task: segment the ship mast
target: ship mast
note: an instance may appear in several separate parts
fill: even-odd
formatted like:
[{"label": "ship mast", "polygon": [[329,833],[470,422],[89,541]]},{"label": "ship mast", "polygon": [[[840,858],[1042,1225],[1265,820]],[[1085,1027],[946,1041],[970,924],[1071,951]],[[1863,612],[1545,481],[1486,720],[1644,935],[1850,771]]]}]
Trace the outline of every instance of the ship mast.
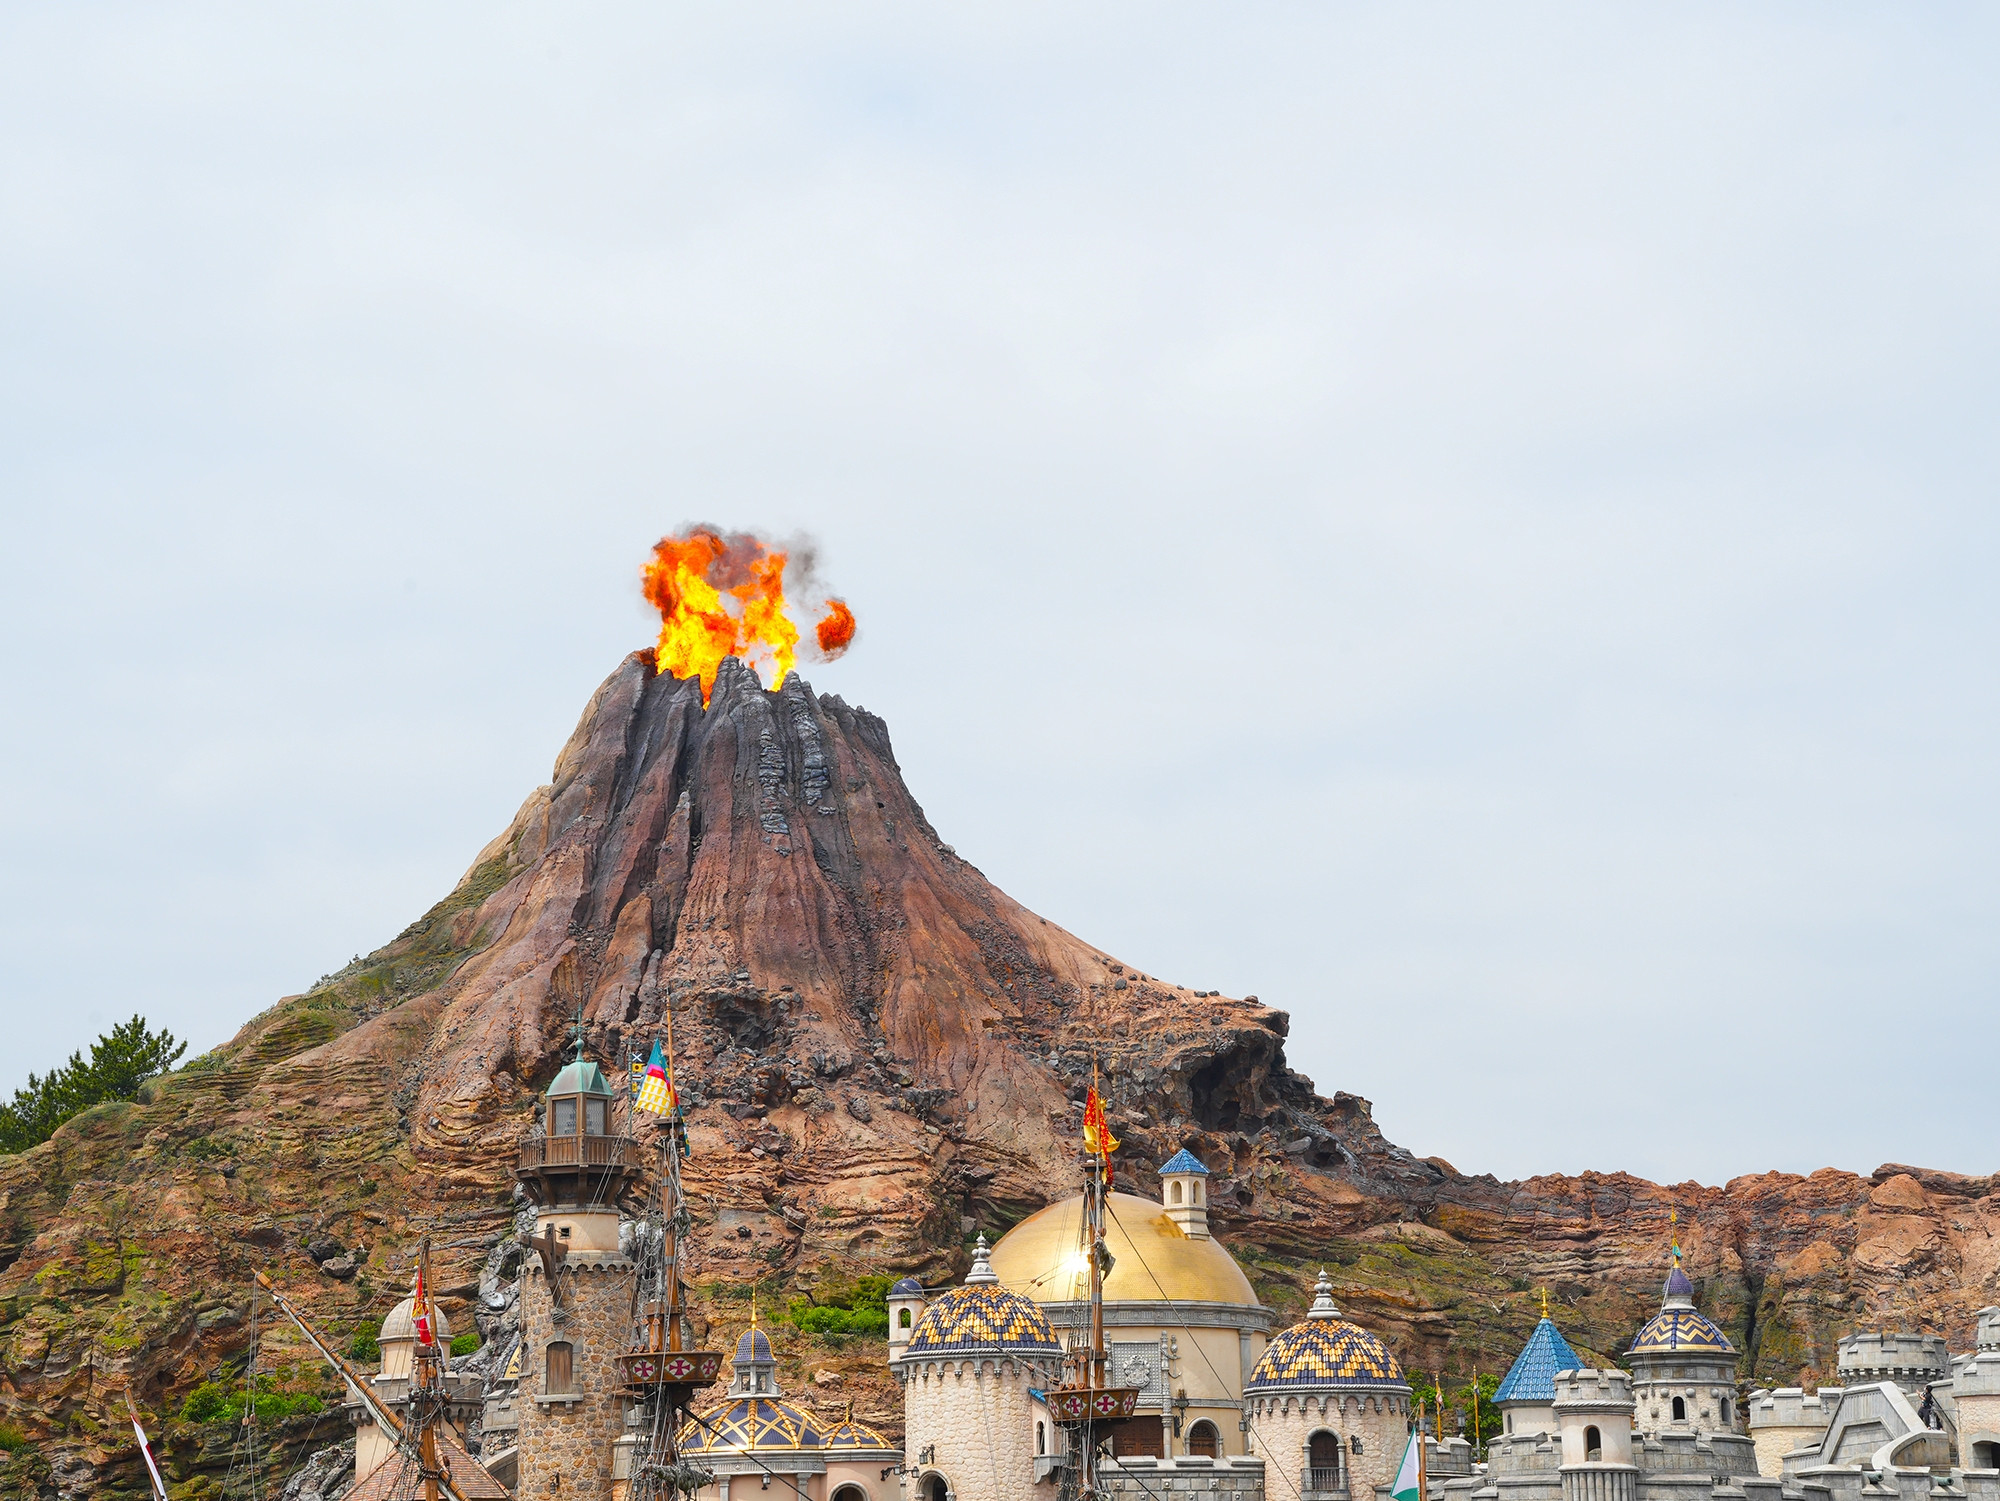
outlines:
[{"label": "ship mast", "polygon": [[[368,1377],[339,1355],[304,1315],[277,1288],[264,1271],[255,1272],[256,1283],[270,1296],[274,1304],[294,1322],[317,1352],[344,1381],[376,1423],[397,1440],[399,1449],[415,1448],[421,1456],[426,1501],[445,1497],[452,1501],[468,1501],[438,1462],[434,1429],[442,1404],[412,1401],[408,1425],[375,1396]],[[428,1268],[428,1239],[424,1247],[424,1265]],[[429,1290],[426,1278],[425,1299],[428,1305]],[[420,1353],[417,1369],[422,1370]],[[427,1317],[435,1318],[426,1307]],[[409,1431],[414,1424],[419,1432]]]},{"label": "ship mast", "polygon": [[1104,1277],[1114,1264],[1105,1242],[1106,1207],[1111,1176],[1110,1155],[1117,1146],[1104,1115],[1094,1072],[1085,1112],[1085,1179],[1079,1239],[1089,1278],[1087,1344],[1070,1350],[1065,1382],[1047,1392],[1046,1403],[1054,1420],[1066,1433],[1067,1461],[1062,1471],[1059,1501],[1093,1501],[1105,1494],[1099,1480],[1099,1449],[1112,1427],[1135,1413],[1139,1388],[1112,1385],[1104,1336]]},{"label": "ship mast", "polygon": [[722,1363],[721,1352],[686,1348],[686,1291],[681,1272],[682,1248],[691,1225],[681,1178],[681,1164],[688,1151],[686,1124],[672,1075],[672,1009],[668,1006],[665,1057],[658,1044],[633,1108],[660,1116],[660,1168],[656,1191],[641,1232],[640,1267],[634,1290],[638,1311],[632,1346],[620,1359],[626,1394],[643,1409],[638,1448],[633,1457],[630,1501],[666,1501],[693,1493],[713,1478],[707,1472],[682,1460],[678,1451],[678,1431],[697,1393],[714,1383]]}]

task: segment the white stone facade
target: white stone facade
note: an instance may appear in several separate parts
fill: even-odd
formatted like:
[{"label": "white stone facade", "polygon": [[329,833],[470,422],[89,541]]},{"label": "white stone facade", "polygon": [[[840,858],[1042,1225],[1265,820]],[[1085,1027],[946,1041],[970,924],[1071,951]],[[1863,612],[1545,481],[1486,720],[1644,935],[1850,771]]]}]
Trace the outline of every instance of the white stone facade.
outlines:
[{"label": "white stone facade", "polygon": [[905,1356],[896,1370],[903,1387],[906,1430],[902,1449],[914,1473],[912,1495],[928,1498],[939,1475],[953,1501],[1021,1501],[1036,1494],[1036,1419],[1040,1409],[1031,1392],[1059,1381],[1059,1361],[1012,1353],[983,1353],[958,1356]]}]

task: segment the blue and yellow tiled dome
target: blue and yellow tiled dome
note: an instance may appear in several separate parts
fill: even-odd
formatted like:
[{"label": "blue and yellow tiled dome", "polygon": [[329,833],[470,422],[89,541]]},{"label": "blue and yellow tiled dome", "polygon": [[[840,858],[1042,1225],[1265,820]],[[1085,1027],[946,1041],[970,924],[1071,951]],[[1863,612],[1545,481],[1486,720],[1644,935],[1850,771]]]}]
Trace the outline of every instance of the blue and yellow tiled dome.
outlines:
[{"label": "blue and yellow tiled dome", "polygon": [[722,1453],[755,1450],[793,1451],[820,1448],[825,1440],[808,1415],[790,1404],[772,1397],[742,1396],[696,1415],[682,1430],[678,1440],[682,1454]]},{"label": "blue and yellow tiled dome", "polygon": [[963,1285],[945,1292],[923,1310],[904,1349],[906,1357],[932,1353],[951,1353],[998,1349],[1058,1355],[1062,1351],[1051,1323],[1036,1302],[1003,1288],[990,1266],[983,1234],[976,1245],[974,1263]]},{"label": "blue and yellow tiled dome", "polygon": [[1656,1314],[1641,1330],[1628,1350],[1628,1354],[1660,1354],[1693,1351],[1734,1354],[1734,1348],[1723,1332],[1711,1321],[1694,1309],[1668,1309]]},{"label": "blue and yellow tiled dome", "polygon": [[1681,1269],[1677,1253],[1665,1287],[1662,1309],[1644,1325],[1628,1350],[1627,1355],[1694,1353],[1735,1354],[1734,1348],[1722,1330],[1693,1307],[1693,1285]]},{"label": "blue and yellow tiled dome", "polygon": [[1399,1365],[1381,1338],[1342,1318],[1332,1300],[1330,1283],[1323,1270],[1316,1287],[1315,1301],[1305,1320],[1272,1337],[1246,1384],[1245,1393],[1272,1389],[1337,1385],[1405,1386]]},{"label": "blue and yellow tiled dome", "polygon": [[871,1453],[895,1453],[899,1451],[877,1431],[853,1418],[850,1404],[849,1410],[842,1422],[825,1435],[824,1444],[828,1450],[864,1451]]}]

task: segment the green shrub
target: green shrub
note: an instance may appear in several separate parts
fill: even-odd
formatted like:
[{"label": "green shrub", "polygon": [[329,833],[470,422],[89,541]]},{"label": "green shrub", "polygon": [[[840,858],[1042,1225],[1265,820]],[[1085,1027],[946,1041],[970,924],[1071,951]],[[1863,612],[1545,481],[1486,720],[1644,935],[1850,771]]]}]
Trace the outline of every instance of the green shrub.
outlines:
[{"label": "green shrub", "polygon": [[478,1332],[468,1332],[454,1337],[450,1346],[450,1354],[455,1357],[470,1355],[477,1351],[483,1343]]},{"label": "green shrub", "polygon": [[804,1332],[821,1334],[887,1336],[889,1325],[885,1298],[892,1279],[882,1276],[867,1276],[846,1285],[829,1285],[821,1289],[821,1300],[816,1303],[803,1299],[795,1300],[789,1305],[786,1316],[788,1322]]},{"label": "green shrub", "polygon": [[270,1388],[271,1377],[260,1377],[254,1399],[249,1397],[242,1383],[202,1382],[190,1393],[181,1410],[180,1417],[184,1422],[205,1423],[241,1420],[247,1405],[253,1405],[258,1421],[271,1426],[295,1415],[318,1415],[325,1410],[322,1400],[312,1393],[285,1394]]},{"label": "green shrub", "polygon": [[230,1412],[231,1386],[213,1381],[204,1381],[195,1388],[184,1401],[180,1414],[181,1421],[193,1423],[206,1423],[218,1420]]},{"label": "green shrub", "polygon": [[380,1360],[379,1335],[383,1321],[380,1317],[362,1319],[356,1326],[346,1351],[348,1359],[372,1363]]},{"label": "green shrub", "polygon": [[26,1432],[13,1423],[0,1421],[0,1450],[11,1454],[18,1452],[29,1445],[30,1441]]}]

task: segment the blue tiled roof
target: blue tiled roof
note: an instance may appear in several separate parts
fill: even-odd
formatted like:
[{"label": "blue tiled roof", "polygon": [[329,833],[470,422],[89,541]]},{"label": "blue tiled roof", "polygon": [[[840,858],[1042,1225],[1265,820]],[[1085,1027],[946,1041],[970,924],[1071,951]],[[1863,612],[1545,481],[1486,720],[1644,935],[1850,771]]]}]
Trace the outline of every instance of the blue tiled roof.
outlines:
[{"label": "blue tiled roof", "polygon": [[1555,1395],[1552,1378],[1561,1371],[1583,1369],[1585,1364],[1570,1347],[1551,1319],[1543,1317],[1493,1395],[1495,1402],[1515,1401],[1553,1403]]},{"label": "blue tiled roof", "polygon": [[924,1290],[920,1281],[913,1277],[906,1276],[895,1282],[888,1291],[891,1296],[923,1295]]},{"label": "blue tiled roof", "polygon": [[1183,1148],[1158,1169],[1160,1175],[1191,1173],[1209,1176],[1209,1170],[1187,1148]]}]

